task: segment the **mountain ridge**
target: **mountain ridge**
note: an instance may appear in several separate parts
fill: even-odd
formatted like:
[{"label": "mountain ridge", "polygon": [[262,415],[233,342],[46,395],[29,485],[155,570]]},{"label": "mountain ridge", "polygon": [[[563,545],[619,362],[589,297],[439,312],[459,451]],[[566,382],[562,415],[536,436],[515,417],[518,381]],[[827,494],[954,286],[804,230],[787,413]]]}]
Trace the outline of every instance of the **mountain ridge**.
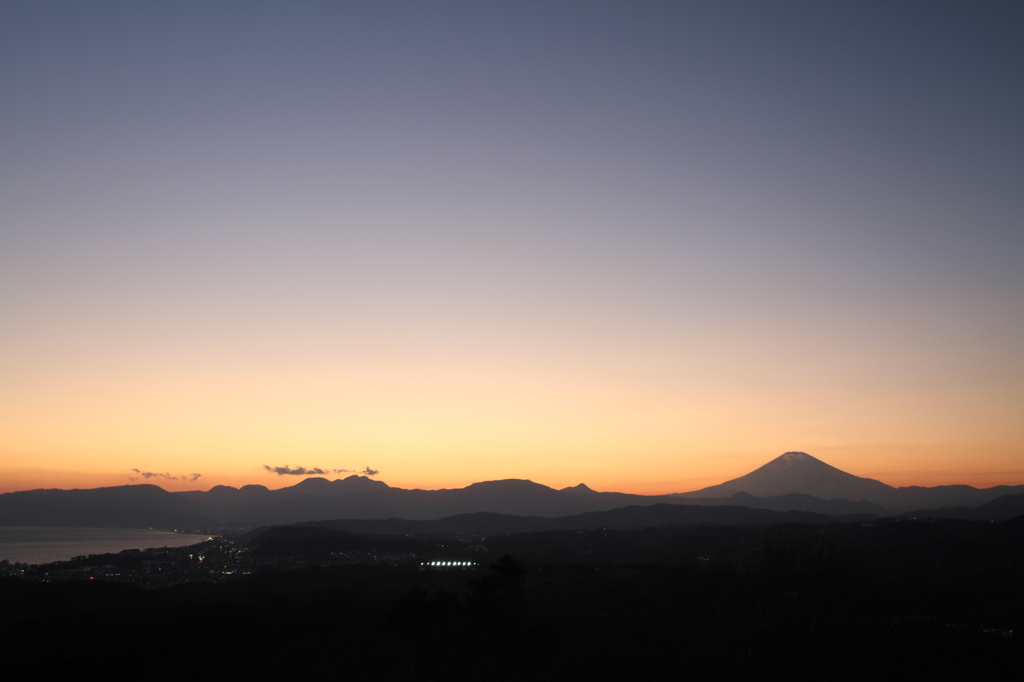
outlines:
[{"label": "mountain ridge", "polygon": [[0,526],[44,525],[191,528],[225,526],[232,527],[298,523],[316,519],[383,519],[397,517],[412,520],[427,520],[467,513],[485,512],[524,516],[555,517],[658,504],[709,506],[735,505],[764,510],[809,512],[834,515],[855,514],[892,515],[918,510],[945,510],[945,514],[969,514],[958,509],[975,508],[1002,496],[1024,494],[1024,486],[998,486],[990,489],[956,486],[894,488],[878,481],[848,474],[805,453],[787,452],[746,475],[693,492],[651,496],[593,490],[583,483],[559,490],[523,478],[476,482],[463,488],[430,490],[396,488],[367,476],[353,475],[343,479],[307,478],[294,485],[273,490],[260,485],[214,486],[208,491],[169,492],[151,483],[91,489],[46,489],[0,494]]}]

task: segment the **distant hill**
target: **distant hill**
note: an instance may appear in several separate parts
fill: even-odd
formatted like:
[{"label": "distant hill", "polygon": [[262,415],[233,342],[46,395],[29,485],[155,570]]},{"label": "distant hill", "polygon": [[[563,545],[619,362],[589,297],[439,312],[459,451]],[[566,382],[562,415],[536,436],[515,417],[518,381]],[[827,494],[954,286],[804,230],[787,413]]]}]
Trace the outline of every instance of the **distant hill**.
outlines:
[{"label": "distant hill", "polygon": [[905,518],[944,518],[983,521],[1003,521],[1024,516],[1024,494],[1012,494],[999,497],[976,507],[961,506],[952,508],[920,509],[904,512],[901,516]]},{"label": "distant hill", "polygon": [[478,512],[453,516],[435,520],[408,520],[404,519],[368,520],[347,519],[310,522],[284,527],[294,529],[290,532],[278,527],[253,534],[263,543],[264,534],[269,538],[287,535],[320,537],[311,528],[328,529],[341,533],[341,537],[348,538],[354,534],[382,536],[397,535],[458,535],[527,533],[547,531],[602,529],[626,530],[670,526],[701,525],[748,526],[798,524],[819,524],[873,520],[875,515],[855,514],[837,516],[797,511],[776,511],[731,505],[707,506],[659,503],[645,506],[630,506],[618,509],[557,517],[519,516]]},{"label": "distant hill", "polygon": [[737,492],[727,497],[699,497],[677,496],[685,500],[686,504],[709,506],[717,506],[728,505],[778,511],[803,511],[833,515],[866,514],[884,516],[891,512],[885,507],[865,500],[825,499],[802,493],[790,493],[782,495],[760,497],[744,492]]},{"label": "distant hill", "polygon": [[381,518],[436,519],[457,514],[483,512],[518,515],[556,516],[611,509],[636,504],[655,504],[663,498],[619,493],[599,493],[581,485],[560,491],[526,480],[488,481],[453,490],[409,490],[391,487],[383,482],[356,475],[335,481],[310,477],[293,486],[272,491],[262,486],[216,486],[208,491],[169,492],[150,484],[79,490],[39,490],[0,494],[0,526],[62,526],[167,527],[251,526],[292,523],[325,518],[377,519]]},{"label": "distant hill", "polygon": [[[788,452],[745,476],[694,492],[656,496],[594,491],[582,484],[558,490],[527,480],[513,479],[475,483],[464,488],[432,490],[394,488],[381,481],[356,475],[341,479],[308,478],[293,486],[274,490],[254,484],[242,487],[216,486],[207,491],[169,492],[150,484],[79,490],[39,490],[0,494],[0,526],[89,526],[178,528],[241,527],[290,524],[320,519],[380,519],[435,520],[462,514],[483,513],[551,518],[637,506],[662,504],[710,507],[723,505],[781,512],[806,512],[831,515],[861,514],[886,515],[918,510],[942,510],[952,518],[980,518],[977,514],[959,509],[974,509],[999,497],[1024,494],[1024,486],[1003,486],[981,490],[968,486],[894,488],[876,480],[853,476],[804,453]],[[1010,510],[983,512],[991,516],[1009,514]]]},{"label": "distant hill", "polygon": [[208,518],[184,497],[150,484],[141,484],[82,490],[67,490],[51,489],[17,492],[0,495],[0,526],[78,526],[82,527],[181,528],[208,525]]},{"label": "distant hill", "polygon": [[897,488],[874,499],[880,504],[896,512],[903,512],[913,510],[945,509],[959,507],[975,507],[986,504],[1000,497],[1024,494],[1024,486],[997,486],[990,488],[980,489],[965,485],[946,485],[948,486],[924,487],[913,486]]}]

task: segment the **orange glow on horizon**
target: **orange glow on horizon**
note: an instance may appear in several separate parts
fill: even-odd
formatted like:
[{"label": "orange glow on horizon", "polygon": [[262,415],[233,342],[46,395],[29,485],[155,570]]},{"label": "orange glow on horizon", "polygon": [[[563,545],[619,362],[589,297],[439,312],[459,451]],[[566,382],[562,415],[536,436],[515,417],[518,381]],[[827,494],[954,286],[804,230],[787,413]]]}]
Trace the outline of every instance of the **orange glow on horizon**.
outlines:
[{"label": "orange glow on horizon", "polygon": [[[693,491],[739,477],[761,466],[783,452],[779,451],[757,455],[708,457],[692,460],[688,466],[672,469],[666,466],[663,476],[651,476],[642,471],[627,477],[614,467],[589,467],[589,476],[561,470],[559,466],[544,466],[544,457],[522,458],[523,465],[514,467],[465,467],[459,471],[443,470],[390,474],[385,468],[373,478],[396,488],[433,490],[461,488],[483,480],[526,479],[557,489],[584,484],[596,491],[654,495]],[[170,470],[154,468],[149,479],[131,470],[112,472],[98,468],[93,470],[33,467],[8,468],[0,492],[55,488],[67,489],[105,487],[147,483],[169,491],[208,490],[217,485],[240,487],[254,483],[273,489],[288,488],[307,478],[316,477],[332,480],[361,474],[359,470],[318,475],[277,475],[252,465],[245,473],[213,469],[193,481],[181,466]],[[957,460],[956,452],[947,452],[945,457],[936,457],[934,452],[911,457],[904,451],[901,462],[920,462],[921,469],[906,467],[879,470],[876,459],[870,472],[858,464],[871,461],[862,454],[847,451],[834,455],[808,448],[813,456],[854,475],[879,480],[894,487],[911,486],[970,485],[977,488],[1024,484],[1024,468],[1013,467],[1020,459],[1016,453],[1007,453],[1003,460],[1010,466],[1000,471],[974,471]],[[940,471],[935,464],[937,460],[944,463]]]},{"label": "orange glow on horizon", "polygon": [[487,479],[522,478],[558,488],[584,483],[596,490],[656,494],[691,491],[743,475],[788,450],[801,450],[854,475],[875,478],[891,485],[1014,484],[1024,483],[1020,434],[1012,413],[1013,400],[992,402],[1000,393],[978,397],[937,390],[933,381],[901,388],[890,382],[890,395],[877,397],[877,386],[865,381],[868,391],[854,389],[863,380],[850,375],[846,394],[796,383],[783,392],[747,388],[750,374],[733,379],[694,363],[688,375],[670,376],[648,359],[627,357],[626,364],[614,371],[578,360],[559,367],[549,358],[530,372],[513,353],[503,362],[443,355],[430,362],[407,356],[401,361],[367,354],[359,363],[269,369],[238,355],[192,369],[171,364],[149,368],[146,382],[51,372],[49,381],[24,379],[25,390],[6,404],[1,451],[3,490],[128,484],[133,469],[178,477],[203,474],[195,483],[156,477],[144,480],[169,490],[206,489],[214,485],[286,487],[302,479],[268,474],[261,467],[286,465],[359,470],[367,466],[381,470],[379,479],[401,488],[456,488]]},{"label": "orange glow on horizon", "polygon": [[[380,471],[377,479],[400,488],[439,489],[504,478],[641,494],[688,492],[745,475],[788,450],[802,451],[851,474],[898,486],[1024,484],[1024,232],[1021,227],[1019,77],[1006,61],[1021,49],[1000,8],[939,8],[912,42],[889,40],[905,30],[905,17],[862,2],[809,14],[758,6],[759,40],[727,4],[609,4],[578,22],[552,3],[478,3],[430,8],[436,30],[421,30],[420,10],[373,3],[291,3],[287,12],[216,13],[218,40],[195,39],[213,26],[206,3],[175,3],[176,21],[164,21],[165,3],[137,3],[112,22],[91,3],[25,3],[4,12],[3,184],[0,188],[0,491],[150,484],[174,491],[255,484],[282,489],[303,479],[267,473],[264,466]],[[962,68],[949,69],[950,44]]]}]

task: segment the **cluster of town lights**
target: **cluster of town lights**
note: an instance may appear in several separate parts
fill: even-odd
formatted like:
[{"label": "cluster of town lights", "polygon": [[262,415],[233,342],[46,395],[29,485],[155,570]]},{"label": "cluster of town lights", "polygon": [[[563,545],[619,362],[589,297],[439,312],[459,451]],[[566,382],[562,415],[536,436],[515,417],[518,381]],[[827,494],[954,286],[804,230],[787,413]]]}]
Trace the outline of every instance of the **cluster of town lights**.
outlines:
[{"label": "cluster of town lights", "polygon": [[468,567],[475,566],[476,562],[462,561],[433,561],[421,563],[421,566],[436,567]]}]

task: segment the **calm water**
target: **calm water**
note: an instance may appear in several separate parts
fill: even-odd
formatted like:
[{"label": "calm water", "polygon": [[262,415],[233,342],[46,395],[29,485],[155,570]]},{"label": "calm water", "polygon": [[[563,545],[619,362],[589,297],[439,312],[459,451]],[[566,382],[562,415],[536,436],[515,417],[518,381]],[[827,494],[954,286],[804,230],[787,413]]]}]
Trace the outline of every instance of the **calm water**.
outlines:
[{"label": "calm water", "polygon": [[125,549],[144,549],[156,547],[177,547],[200,543],[208,539],[209,535],[182,534],[144,529],[74,528],[47,527],[0,527],[0,560],[33,564],[67,560],[77,556],[119,552]]}]

